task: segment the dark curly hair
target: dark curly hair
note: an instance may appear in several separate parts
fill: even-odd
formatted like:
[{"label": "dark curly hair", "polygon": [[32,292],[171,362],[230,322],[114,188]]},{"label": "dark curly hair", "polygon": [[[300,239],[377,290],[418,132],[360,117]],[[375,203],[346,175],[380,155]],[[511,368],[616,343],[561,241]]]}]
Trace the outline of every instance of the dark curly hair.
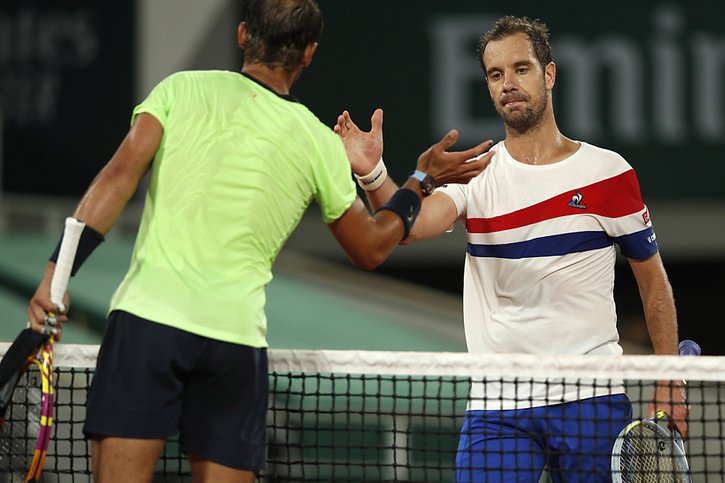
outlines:
[{"label": "dark curly hair", "polygon": [[323,21],[320,9],[315,0],[244,0],[242,4],[242,19],[247,25],[247,43],[244,53],[245,63],[262,63],[274,66],[281,66],[287,69],[291,69],[299,65],[306,47],[317,41],[323,29]]},{"label": "dark curly hair", "polygon": [[485,73],[486,69],[483,59],[483,55],[485,48],[490,41],[497,41],[514,34],[521,33],[525,34],[528,38],[532,45],[537,58],[542,68],[552,61],[552,54],[549,42],[549,30],[546,24],[539,20],[532,20],[526,17],[504,16],[496,21],[493,27],[479,38],[478,49],[479,60]]}]

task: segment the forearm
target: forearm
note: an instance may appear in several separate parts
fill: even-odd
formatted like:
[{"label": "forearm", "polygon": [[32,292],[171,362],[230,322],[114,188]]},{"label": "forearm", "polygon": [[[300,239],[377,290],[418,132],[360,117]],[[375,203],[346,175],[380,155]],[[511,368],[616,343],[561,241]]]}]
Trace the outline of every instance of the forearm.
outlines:
[{"label": "forearm", "polygon": [[389,176],[382,185],[377,189],[365,192],[368,203],[373,212],[375,211],[388,201],[395,193],[398,189],[398,186]]},{"label": "forearm", "polygon": [[117,168],[110,163],[97,176],[77,206],[73,216],[82,221],[103,235],[107,234],[115,224],[138,187],[140,178],[136,175]]},{"label": "forearm", "polygon": [[[641,277],[640,290],[648,329],[655,354],[660,355],[676,355],[678,348],[678,335],[675,305],[671,287],[659,260],[654,266],[653,277]],[[648,412],[653,415],[656,410],[663,410],[668,414],[683,437],[687,438],[688,430],[687,422],[689,411],[686,400],[685,381],[679,380],[659,380]]]},{"label": "forearm", "polygon": [[677,355],[678,336],[677,319],[673,292],[659,253],[655,254],[649,258],[644,260],[629,259],[629,263],[637,282],[646,320],[648,330],[654,351],[658,355]]},{"label": "forearm", "polygon": [[676,311],[673,294],[669,283],[665,279],[662,283],[655,287],[649,289],[649,293],[642,293],[643,306],[648,330],[655,354],[662,355],[677,355],[678,333]]},{"label": "forearm", "polygon": [[[371,228],[368,233],[369,239],[359,246],[369,245],[368,250],[373,259],[373,268],[384,261],[401,242],[410,236],[411,230],[414,230],[416,222],[406,228],[400,215],[385,208],[375,212],[374,217],[370,218],[371,224]],[[413,180],[409,180],[400,187],[409,190],[415,193],[419,198],[422,198],[419,184]],[[380,206],[384,205],[386,203],[381,203]]]},{"label": "forearm", "polygon": [[[434,187],[449,183],[467,183],[482,172],[490,162],[493,151],[481,156],[492,144],[490,140],[468,150],[457,152],[446,151],[457,141],[458,132],[453,130],[419,156],[416,166],[416,176],[407,179],[401,188],[397,190],[394,182],[386,177],[386,170],[381,160],[372,170],[364,170],[351,161],[353,170],[361,186],[368,194],[368,199],[375,214],[372,219],[363,202],[358,197],[353,204],[340,218],[329,225],[337,240],[354,263],[363,268],[373,268],[383,261],[401,241],[424,236],[410,233],[418,231],[416,219],[421,214],[423,195],[429,195]],[[450,227],[456,218],[456,208],[452,201],[437,203],[443,205],[442,209],[435,211],[430,203],[435,196],[426,197],[427,215],[444,231]],[[345,139],[349,117],[343,115],[337,129]],[[374,157],[368,155],[362,156],[365,167],[370,168],[370,161],[381,154],[377,150]],[[354,159],[348,148],[348,158]]]},{"label": "forearm", "polygon": [[328,225],[336,239],[353,263],[363,269],[370,270],[376,267],[385,260],[404,237],[406,233],[406,225],[400,212],[409,213],[405,205],[409,205],[412,219],[407,222],[409,227],[413,222],[418,209],[413,202],[417,196],[419,206],[422,195],[419,183],[411,178],[403,186],[407,194],[401,199],[399,194],[390,206],[377,212],[372,216],[360,198],[356,198],[352,206],[339,218]]}]

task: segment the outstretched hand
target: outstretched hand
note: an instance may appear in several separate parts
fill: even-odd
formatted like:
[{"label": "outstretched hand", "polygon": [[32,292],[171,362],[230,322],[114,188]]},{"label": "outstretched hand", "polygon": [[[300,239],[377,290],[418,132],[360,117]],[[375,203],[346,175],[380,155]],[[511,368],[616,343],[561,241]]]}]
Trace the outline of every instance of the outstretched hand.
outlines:
[{"label": "outstretched hand", "polygon": [[442,139],[419,156],[418,160],[417,169],[421,170],[434,178],[438,186],[450,183],[465,184],[485,170],[496,151],[489,151],[495,142],[490,139],[468,150],[456,152],[448,152],[447,149],[453,146],[458,141],[458,134],[457,130],[451,130]]},{"label": "outstretched hand", "polygon": [[379,161],[382,156],[383,150],[383,138],[382,131],[383,113],[382,109],[376,109],[371,118],[371,130],[367,132],[362,131],[353,121],[348,111],[344,111],[338,118],[337,124],[334,127],[334,132],[340,136],[342,140],[353,171],[357,176],[363,176],[371,172]]}]

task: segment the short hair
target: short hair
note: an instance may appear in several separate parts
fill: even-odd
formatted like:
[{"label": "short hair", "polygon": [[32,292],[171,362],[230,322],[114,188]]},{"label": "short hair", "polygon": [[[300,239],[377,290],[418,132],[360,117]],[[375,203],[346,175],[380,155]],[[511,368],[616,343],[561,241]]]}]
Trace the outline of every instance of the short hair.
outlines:
[{"label": "short hair", "polygon": [[321,11],[315,0],[244,0],[242,4],[242,19],[247,25],[247,42],[244,53],[245,63],[262,63],[274,66],[281,66],[289,70],[297,67],[300,63],[306,47],[317,41],[323,29],[323,21]]},{"label": "short hair", "polygon": [[532,20],[526,17],[504,16],[496,21],[493,27],[480,37],[478,44],[478,48],[479,60],[485,73],[486,69],[483,59],[484,50],[490,41],[497,41],[514,34],[521,33],[525,34],[528,38],[532,45],[536,56],[542,68],[552,62],[552,54],[549,42],[549,30],[546,24],[539,20]]}]

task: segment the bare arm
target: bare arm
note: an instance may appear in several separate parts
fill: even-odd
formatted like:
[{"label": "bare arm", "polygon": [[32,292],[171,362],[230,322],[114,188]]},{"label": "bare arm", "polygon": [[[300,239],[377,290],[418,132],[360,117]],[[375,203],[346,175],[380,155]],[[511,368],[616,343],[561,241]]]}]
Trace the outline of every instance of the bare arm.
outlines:
[{"label": "bare arm", "polygon": [[[372,217],[362,201],[358,197],[351,207],[336,221],[328,225],[336,239],[353,263],[365,269],[371,269],[382,263],[400,242],[404,234],[404,224],[399,216],[387,210],[379,211]],[[455,144],[458,136],[456,131],[451,131],[440,141],[429,148],[418,159],[417,168],[445,181],[453,177],[465,182],[480,174],[487,164],[480,160],[466,162],[472,158],[478,156],[486,149],[488,144],[484,143],[471,149],[459,152],[448,152],[447,149]],[[402,187],[413,191],[418,197],[422,198],[420,182],[411,178]],[[445,231],[455,219],[455,207],[450,199],[448,208],[452,208],[453,220],[441,231]],[[391,193],[396,191],[394,183],[388,182]],[[415,231],[419,221],[412,226]],[[446,198],[445,194],[439,197]]]},{"label": "bare arm", "polygon": [[[74,212],[74,216],[104,235],[110,231],[137,188],[141,180],[148,170],[160,143],[163,132],[161,124],[152,115],[141,113],[114,155],[93,181]],[[27,312],[32,329],[40,332],[44,326],[45,313],[57,310],[50,300],[49,293],[50,282],[55,268],[55,263],[49,261],[42,280],[29,304]],[[64,315],[60,319],[61,324],[66,320]]]},{"label": "bare arm", "polygon": [[[659,253],[645,260],[628,260],[637,282],[644,310],[648,330],[655,354],[660,355],[677,355],[678,335],[676,311],[673,293]],[[658,381],[654,399],[649,409],[650,415],[660,409],[665,411],[669,415],[684,438],[686,438],[688,431],[687,420],[689,413],[683,381]]]},{"label": "bare arm", "polygon": [[[339,117],[334,130],[343,140],[353,171],[356,175],[362,175],[370,172],[382,155],[383,149],[382,127],[383,113],[381,109],[377,109],[371,118],[371,130],[367,132],[363,131],[353,122],[348,111],[344,111]],[[423,200],[421,212],[409,236],[401,243],[406,245],[415,241],[435,238],[451,228],[457,217],[457,211],[454,203],[447,195],[436,193]],[[435,177],[438,186],[448,183],[467,183],[474,177],[471,172],[481,173],[488,165],[495,152],[489,151],[484,155],[461,165],[450,165],[448,169],[434,173],[427,168],[417,168]],[[381,186],[374,190],[366,191],[368,202],[373,212],[388,201],[399,188],[389,176]],[[489,140],[480,145],[485,151],[491,148],[493,141]],[[464,169],[470,166],[470,170]]]},{"label": "bare arm", "polygon": [[642,300],[648,330],[655,354],[662,355],[677,355],[678,340],[676,312],[673,294],[659,252],[646,260],[628,260],[638,285],[640,296]]},{"label": "bare arm", "polygon": [[141,113],[114,155],[93,181],[81,200],[74,213],[74,217],[82,220],[102,234],[107,234],[115,224],[149,168],[161,141],[163,129],[158,120],[149,114]]},{"label": "bare arm", "polygon": [[[335,238],[353,263],[363,269],[370,270],[381,264],[398,244],[403,236],[404,232],[402,221],[397,215],[389,211],[382,211],[372,218],[361,199],[357,197],[351,207],[339,218],[328,225]],[[410,189],[416,189],[411,182]]]}]

